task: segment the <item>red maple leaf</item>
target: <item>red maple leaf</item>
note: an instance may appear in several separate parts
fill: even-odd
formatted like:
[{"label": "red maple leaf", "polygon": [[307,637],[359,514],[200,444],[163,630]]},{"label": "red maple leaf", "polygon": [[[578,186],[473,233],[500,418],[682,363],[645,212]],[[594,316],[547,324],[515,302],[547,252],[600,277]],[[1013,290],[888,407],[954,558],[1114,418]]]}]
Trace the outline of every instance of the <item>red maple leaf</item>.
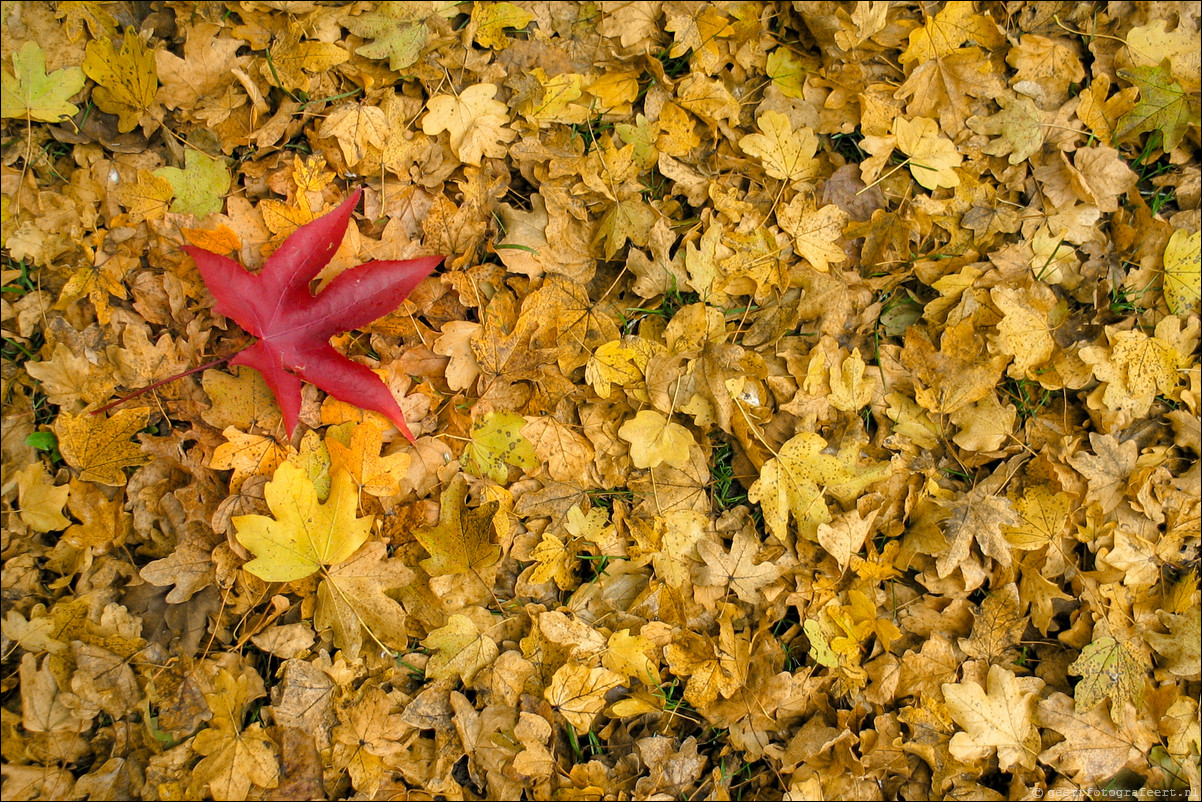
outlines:
[{"label": "red maple leaf", "polygon": [[308,286],[337,250],[362,190],[358,190],[335,210],[300,227],[281,244],[258,274],[249,272],[233,259],[195,246],[184,246],[216,300],[215,311],[230,318],[259,339],[233,357],[229,364],[250,366],[260,372],[279,403],[289,438],[295,429],[301,404],[301,380],[307,381],[340,400],[386,415],[411,442],[414,438],[393,395],[374,371],[341,355],[328,342],[333,335],[364,326],[396,308],[442,261],[442,256],[399,261],[371,261],[343,271],[315,296]]}]

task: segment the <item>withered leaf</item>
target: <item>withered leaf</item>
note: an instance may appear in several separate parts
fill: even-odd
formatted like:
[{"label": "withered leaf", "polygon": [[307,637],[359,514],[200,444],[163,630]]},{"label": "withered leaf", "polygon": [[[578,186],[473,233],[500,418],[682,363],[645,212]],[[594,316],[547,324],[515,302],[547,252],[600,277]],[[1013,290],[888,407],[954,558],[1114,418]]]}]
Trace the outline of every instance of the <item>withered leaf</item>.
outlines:
[{"label": "withered leaf", "polygon": [[495,501],[489,501],[471,510],[466,505],[467,483],[461,475],[457,475],[442,492],[438,526],[416,529],[413,534],[431,556],[420,563],[432,577],[450,574],[479,573],[496,562],[500,555],[500,549],[492,541],[493,519],[500,505]]}]

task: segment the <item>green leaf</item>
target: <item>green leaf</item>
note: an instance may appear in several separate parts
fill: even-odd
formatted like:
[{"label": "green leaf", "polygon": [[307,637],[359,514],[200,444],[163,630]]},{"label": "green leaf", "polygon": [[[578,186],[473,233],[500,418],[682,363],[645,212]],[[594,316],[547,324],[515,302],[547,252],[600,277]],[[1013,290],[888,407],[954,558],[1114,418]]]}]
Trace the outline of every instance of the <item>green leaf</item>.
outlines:
[{"label": "green leaf", "polygon": [[1167,60],[1156,67],[1137,67],[1131,70],[1119,70],[1117,75],[1139,87],[1140,101],[1118,120],[1114,136],[1114,143],[1130,141],[1140,134],[1159,130],[1162,134],[1165,151],[1174,149],[1180,142],[1190,124],[1199,124],[1200,118],[1197,99],[1184,91],[1183,87],[1173,80]]},{"label": "green leaf", "polygon": [[1083,649],[1080,655],[1068,668],[1068,673],[1082,677],[1074,689],[1075,708],[1078,713],[1088,712],[1104,699],[1109,698],[1111,702],[1111,717],[1117,723],[1122,721],[1124,701],[1130,701],[1138,707],[1143,695],[1146,669],[1126,645],[1112,637],[1106,636],[1097,638]]},{"label": "green leaf", "polygon": [[373,40],[355,49],[355,53],[369,59],[389,59],[389,68],[397,72],[414,64],[420,56],[427,40],[429,29],[423,20],[426,10],[417,5],[398,2],[381,3],[373,10],[354,17],[347,17],[344,22],[348,30],[360,37]]},{"label": "green leaf", "polygon": [[164,179],[171,185],[175,198],[170,207],[171,213],[190,214],[201,217],[221,210],[224,203],[224,197],[230,186],[230,174],[222,161],[192,150],[186,152],[185,170],[174,167],[164,167],[154,171],[154,175]]},{"label": "green leaf", "polygon": [[25,438],[25,444],[41,451],[45,451],[50,452],[57,448],[57,438],[53,432],[45,431],[33,432]]},{"label": "green leaf", "polygon": [[533,469],[539,464],[531,443],[519,432],[526,422],[520,415],[507,411],[497,411],[485,415],[474,422],[470,433],[471,441],[463,452],[462,461],[464,470],[471,475],[489,477],[500,484],[508,479],[509,465],[525,469]]},{"label": "green leaf", "polygon": [[43,50],[34,41],[28,41],[12,57],[15,75],[4,72],[1,81],[2,99],[0,116],[8,118],[30,119],[47,122],[57,122],[61,117],[75,115],[79,108],[67,100],[83,88],[85,81],[84,71],[77,66],[57,70],[49,75],[45,72],[45,58]]}]

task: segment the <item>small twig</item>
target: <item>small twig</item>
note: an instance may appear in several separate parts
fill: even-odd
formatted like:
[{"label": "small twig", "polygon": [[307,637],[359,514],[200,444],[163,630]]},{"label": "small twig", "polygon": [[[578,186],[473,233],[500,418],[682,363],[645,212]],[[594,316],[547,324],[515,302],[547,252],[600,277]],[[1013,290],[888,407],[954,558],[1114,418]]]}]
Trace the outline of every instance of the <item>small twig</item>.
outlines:
[{"label": "small twig", "polygon": [[94,410],[89,414],[96,415],[105,412],[129,400],[135,398],[173,381],[205,370],[214,367],[227,361],[245,349],[240,350],[199,366],[156,382],[129,395],[120,398],[103,407]]}]

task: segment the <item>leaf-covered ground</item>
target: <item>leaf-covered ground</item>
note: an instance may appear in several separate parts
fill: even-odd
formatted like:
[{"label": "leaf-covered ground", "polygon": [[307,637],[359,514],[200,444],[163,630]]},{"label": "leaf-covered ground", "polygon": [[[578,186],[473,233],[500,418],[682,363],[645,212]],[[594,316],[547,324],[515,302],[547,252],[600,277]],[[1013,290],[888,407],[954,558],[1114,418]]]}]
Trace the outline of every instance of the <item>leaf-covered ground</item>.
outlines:
[{"label": "leaf-covered ground", "polygon": [[[1129,791],[1199,798],[1199,8],[1197,3],[987,2],[152,2],[3,4],[3,533],[2,746],[3,798],[1047,799]],[[385,380],[417,439],[411,446],[390,420],[305,387],[294,437],[257,371],[216,366],[91,415],[139,389],[245,347],[252,338],[218,312],[185,245],[235,256],[253,271],[293,232],[362,189],[364,200],[315,290],[362,261],[447,257],[396,311],[332,345]]]}]

